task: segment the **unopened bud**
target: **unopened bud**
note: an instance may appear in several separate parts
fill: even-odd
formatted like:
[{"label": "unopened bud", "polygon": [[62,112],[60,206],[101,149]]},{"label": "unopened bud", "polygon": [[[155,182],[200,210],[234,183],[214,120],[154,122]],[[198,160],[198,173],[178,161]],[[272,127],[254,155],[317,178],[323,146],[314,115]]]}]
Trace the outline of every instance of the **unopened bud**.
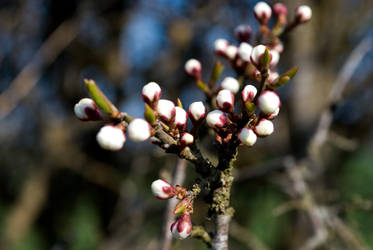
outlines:
[{"label": "unopened bud", "polygon": [[280,99],[278,95],[273,91],[266,90],[268,91],[265,91],[259,96],[258,101],[259,110],[265,114],[270,114],[276,111],[276,110],[280,105]]},{"label": "unopened bud", "polygon": [[151,187],[152,192],[155,197],[159,199],[167,199],[171,198],[176,195],[176,191],[174,187],[173,187],[166,181],[162,179],[158,179],[158,180],[152,182]]},{"label": "unopened bud", "polygon": [[235,34],[237,38],[240,42],[248,42],[250,39],[252,32],[251,26],[242,24],[238,26],[237,26],[235,30]]},{"label": "unopened bud", "polygon": [[261,119],[255,127],[254,131],[258,136],[263,137],[267,136],[273,133],[274,129],[273,123],[270,121],[266,119]]},{"label": "unopened bud", "polygon": [[225,53],[228,58],[228,59],[233,60],[235,59],[238,53],[238,49],[237,47],[233,45],[229,45],[226,50]]},{"label": "unopened bud", "polygon": [[283,15],[281,16],[286,16],[287,14],[287,9],[286,5],[285,5],[281,3],[276,3],[273,7],[273,11],[275,15],[279,16]]},{"label": "unopened bud", "polygon": [[103,118],[96,104],[93,99],[87,98],[82,98],[74,107],[74,112],[77,118],[83,121],[95,121],[102,120]]},{"label": "unopened bud", "polygon": [[280,55],[278,51],[276,50],[270,50],[271,58],[272,58],[270,63],[270,67],[275,67],[278,63],[280,59]]},{"label": "unopened bud", "polygon": [[128,135],[131,140],[137,142],[141,142],[146,140],[150,138],[152,129],[149,123],[143,119],[137,118],[133,120],[132,120],[128,126],[127,131],[128,131]]},{"label": "unopened bud", "polygon": [[268,79],[268,83],[271,84],[276,81],[279,77],[279,74],[276,72],[272,72],[272,70],[269,74]]},{"label": "unopened bud", "polygon": [[114,126],[110,125],[106,125],[101,128],[97,134],[96,139],[98,143],[103,149],[110,150],[114,151],[119,150],[122,148],[126,140],[126,137],[122,129],[119,127]]},{"label": "unopened bud", "polygon": [[174,124],[175,124],[177,128],[182,129],[182,130],[185,129],[187,122],[187,117],[188,117],[187,113],[184,109],[179,107],[175,107],[175,115]]},{"label": "unopened bud", "polygon": [[271,16],[272,12],[271,7],[265,2],[259,2],[255,5],[254,10],[254,14],[258,21],[263,25],[267,24]]},{"label": "unopened bud", "polygon": [[205,117],[206,113],[206,109],[204,105],[201,101],[197,102],[193,102],[189,107],[189,116],[191,120],[194,124],[199,122]]},{"label": "unopened bud", "polygon": [[150,82],[144,86],[142,90],[142,97],[145,102],[151,106],[151,104],[159,100],[161,95],[161,89],[159,85],[157,83],[153,82]]},{"label": "unopened bud", "polygon": [[157,110],[162,120],[163,120],[167,122],[171,120],[175,115],[175,106],[173,102],[165,99],[160,99],[158,102]]},{"label": "unopened bud", "polygon": [[[260,67],[262,63],[262,57],[264,54],[266,50],[266,46],[264,45],[258,45],[253,48],[253,49],[250,57],[251,61],[255,66],[260,68]],[[271,53],[268,54],[271,56]]]},{"label": "unopened bud", "polygon": [[216,97],[216,104],[219,109],[226,112],[232,112],[234,107],[234,96],[232,92],[226,89],[224,89],[219,91]]},{"label": "unopened bud", "polygon": [[201,77],[201,72],[202,68],[201,64],[198,60],[194,59],[190,59],[185,63],[185,67],[184,67],[187,74],[195,78],[196,79],[200,79]]},{"label": "unopened bud", "polygon": [[230,91],[234,94],[235,94],[239,91],[239,87],[240,87],[239,83],[235,78],[231,77],[227,77],[225,78],[224,78],[221,84],[221,87]]},{"label": "unopened bud", "polygon": [[277,44],[272,47],[272,50],[275,50],[281,54],[284,50],[284,47],[282,42],[278,42]]},{"label": "unopened bud", "polygon": [[242,143],[247,146],[253,146],[255,143],[257,139],[257,136],[252,129],[248,128],[244,127],[246,128],[241,129],[241,130],[238,135],[238,138],[241,142]]},{"label": "unopened bud", "polygon": [[222,56],[226,56],[226,51],[229,45],[228,41],[224,39],[217,39],[216,41],[215,39],[214,45],[214,49],[216,53]]},{"label": "unopened bud", "polygon": [[184,239],[188,237],[191,233],[192,229],[192,225],[190,215],[188,214],[183,214],[171,225],[170,229],[173,237],[177,239]]},{"label": "unopened bud", "polygon": [[297,7],[296,12],[296,17],[295,15],[296,20],[297,20],[302,23],[305,23],[311,20],[312,16],[312,10],[309,6],[305,5],[304,5]]},{"label": "unopened bud", "polygon": [[275,112],[272,113],[267,116],[268,121],[269,120],[272,120],[276,118],[278,116],[280,109],[280,107],[278,107]]},{"label": "unopened bud", "polygon": [[181,135],[180,140],[181,144],[187,146],[193,144],[194,140],[193,134],[192,136],[190,133],[185,132]]},{"label": "unopened bud", "polygon": [[238,54],[241,59],[245,62],[250,62],[250,58],[253,48],[249,43],[243,42],[242,42],[239,47],[238,50]]},{"label": "unopened bud", "polygon": [[255,86],[251,85],[246,85],[242,91],[241,93],[242,101],[244,102],[253,101],[257,93],[257,90]]},{"label": "unopened bud", "polygon": [[219,110],[215,110],[210,112],[209,112],[206,118],[207,125],[212,128],[221,128],[225,126],[227,124],[228,120],[228,119],[224,112],[223,112]]}]

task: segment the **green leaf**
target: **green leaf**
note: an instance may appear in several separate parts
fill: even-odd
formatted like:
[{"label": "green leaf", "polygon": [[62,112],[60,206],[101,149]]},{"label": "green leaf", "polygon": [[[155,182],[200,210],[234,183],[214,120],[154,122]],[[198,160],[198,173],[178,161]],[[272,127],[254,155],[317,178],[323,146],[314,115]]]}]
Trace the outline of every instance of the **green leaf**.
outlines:
[{"label": "green leaf", "polygon": [[182,102],[181,101],[178,97],[177,100],[177,106],[181,108],[183,108]]},{"label": "green leaf", "polygon": [[256,108],[256,105],[253,103],[249,101],[245,102],[245,107],[247,112],[250,113],[254,112]]},{"label": "green leaf", "polygon": [[282,75],[281,75],[277,81],[278,82],[271,83],[273,84],[268,85],[268,89],[269,88],[273,90],[274,90],[284,85],[290,81],[295,75],[297,72],[298,68],[299,67],[295,66],[292,68]]},{"label": "green leaf", "polygon": [[196,84],[198,88],[202,90],[204,93],[208,92],[208,88],[206,84],[201,80],[197,80]]},{"label": "green leaf", "polygon": [[156,116],[154,111],[149,105],[145,103],[145,108],[144,117],[149,123],[153,125],[154,124],[156,120]]},{"label": "green leaf", "polygon": [[90,95],[95,102],[99,108],[101,110],[106,114],[112,118],[117,118],[118,114],[119,116],[119,112],[118,110],[99,88],[93,79],[84,79],[84,81]]},{"label": "green leaf", "polygon": [[264,69],[268,69],[271,61],[271,56],[269,51],[267,47],[264,53],[261,58],[261,67]]},{"label": "green leaf", "polygon": [[209,87],[212,88],[216,85],[216,83],[221,75],[224,68],[223,64],[219,61],[217,61],[214,66],[210,79],[209,83]]}]

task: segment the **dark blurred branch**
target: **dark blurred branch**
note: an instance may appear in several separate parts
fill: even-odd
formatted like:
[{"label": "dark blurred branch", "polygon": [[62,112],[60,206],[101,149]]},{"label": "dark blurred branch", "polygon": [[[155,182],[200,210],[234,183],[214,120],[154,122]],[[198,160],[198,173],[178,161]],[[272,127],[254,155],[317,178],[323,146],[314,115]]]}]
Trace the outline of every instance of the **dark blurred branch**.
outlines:
[{"label": "dark blurred branch", "polygon": [[79,27],[78,22],[74,19],[65,21],[57,27],[55,31],[51,34],[41,47],[35,54],[31,60],[22,70],[10,84],[8,88],[0,95],[0,119],[6,117],[18,104],[21,100],[27,96],[40,79],[43,71],[47,67],[54,62],[57,57],[72,41],[76,37],[78,33],[77,27]]}]

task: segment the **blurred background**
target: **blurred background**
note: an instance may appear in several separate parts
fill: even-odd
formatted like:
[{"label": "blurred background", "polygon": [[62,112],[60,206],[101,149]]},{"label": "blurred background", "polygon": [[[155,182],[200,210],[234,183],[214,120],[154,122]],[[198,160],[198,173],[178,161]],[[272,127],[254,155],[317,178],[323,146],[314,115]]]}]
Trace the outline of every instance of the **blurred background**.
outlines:
[{"label": "blurred background", "polygon": [[[120,109],[139,118],[143,113],[143,104],[140,94],[142,86],[150,81],[157,81],[163,89],[163,96],[175,101],[178,96],[186,107],[192,102],[202,100],[203,96],[183,71],[184,62],[191,57],[201,60],[203,67],[203,77],[207,79],[217,58],[213,53],[213,41],[221,37],[237,44],[233,30],[238,24],[249,24],[255,31],[258,27],[251,10],[257,1],[245,0],[153,0],[127,1],[108,0],[104,1],[0,0],[0,249],[19,250],[74,250],[159,249],[161,245],[163,216],[167,202],[153,198],[150,189],[151,182],[160,177],[170,179],[178,158],[168,155],[149,143],[134,143],[128,140],[123,150],[116,152],[103,151],[97,144],[94,136],[103,124],[78,121],[73,114],[73,105],[87,95],[82,78],[93,78]],[[299,65],[299,72],[289,84],[279,90],[283,105],[279,117],[275,122],[275,134],[259,141],[254,148],[240,148],[236,172],[237,180],[233,187],[232,204],[236,211],[231,228],[230,249],[299,249],[316,232],[306,212],[300,210],[287,190],[289,183],[287,172],[281,166],[285,158],[307,159],[310,140],[316,131],[321,114],[326,110],[333,112],[330,132],[318,155],[317,173],[307,181],[318,204],[326,207],[341,219],[339,225],[327,220],[327,238],[315,249],[373,249],[373,138],[372,134],[373,122],[373,51],[366,46],[373,37],[373,0],[348,0],[308,1],[286,0],[291,17],[297,5],[308,4],[313,8],[313,19],[284,38],[285,51],[281,56],[279,72],[283,72],[295,65]],[[207,209],[203,201],[197,201],[192,219],[194,224],[201,224],[211,229],[210,222],[205,218]],[[347,73],[347,81],[341,99],[329,106],[328,97],[331,89],[337,81],[346,79]],[[195,239],[173,242],[173,249],[207,249],[202,243]],[[205,154],[215,158],[211,137],[207,137],[202,143]],[[193,168],[187,164],[185,186],[191,184],[196,177]],[[361,58],[349,58],[351,52],[365,41],[365,49],[354,55]],[[227,64],[223,76],[235,76]]]}]

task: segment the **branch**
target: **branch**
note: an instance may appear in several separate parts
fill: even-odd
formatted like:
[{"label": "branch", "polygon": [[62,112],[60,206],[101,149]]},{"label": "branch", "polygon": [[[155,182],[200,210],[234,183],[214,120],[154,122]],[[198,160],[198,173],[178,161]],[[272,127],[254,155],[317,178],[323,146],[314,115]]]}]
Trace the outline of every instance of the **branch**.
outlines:
[{"label": "branch", "polygon": [[192,232],[191,235],[194,238],[202,240],[202,242],[204,242],[208,248],[211,248],[212,244],[212,240],[210,235],[207,232],[202,226],[193,226]]}]

